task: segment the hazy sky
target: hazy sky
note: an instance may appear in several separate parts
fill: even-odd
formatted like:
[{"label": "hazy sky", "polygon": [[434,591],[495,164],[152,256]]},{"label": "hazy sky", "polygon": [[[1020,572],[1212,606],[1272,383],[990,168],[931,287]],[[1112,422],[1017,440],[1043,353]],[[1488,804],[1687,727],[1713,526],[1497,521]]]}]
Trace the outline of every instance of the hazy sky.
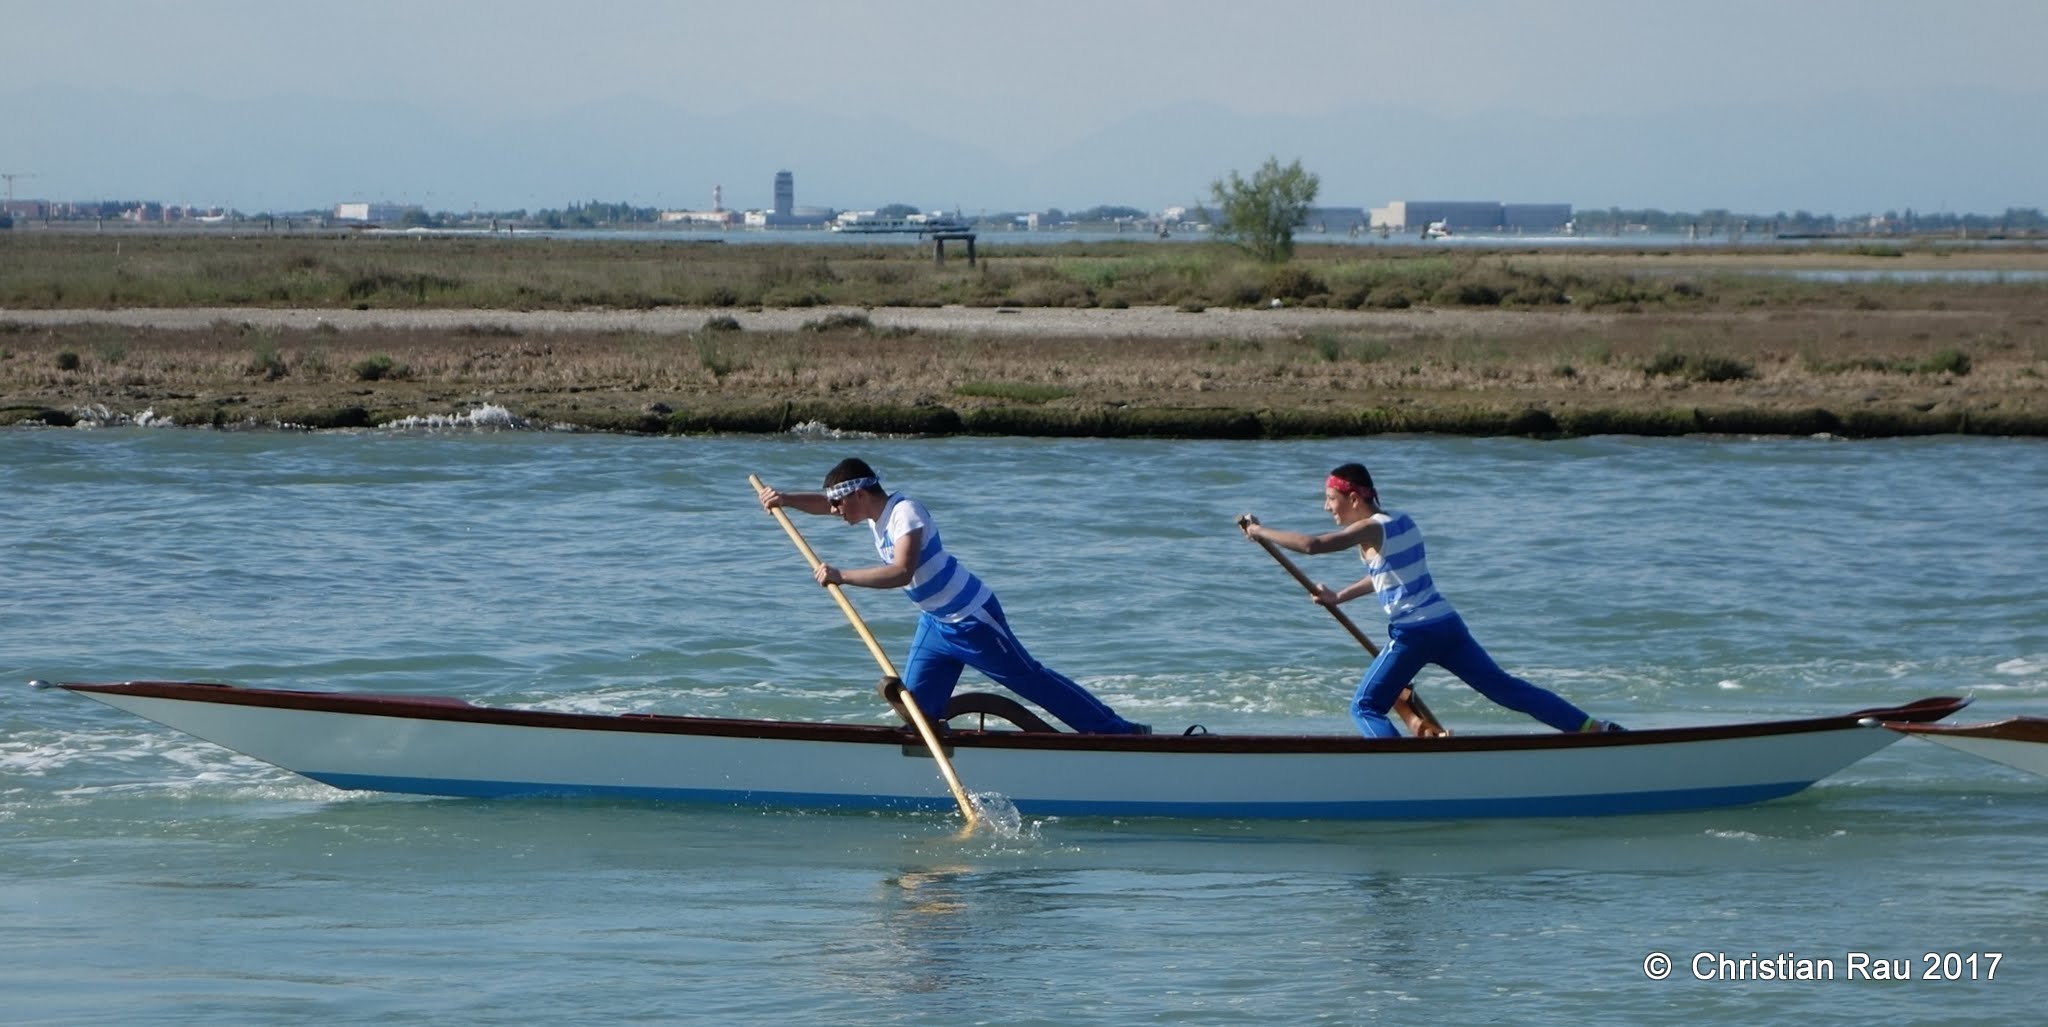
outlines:
[{"label": "hazy sky", "polygon": [[[2016,134],[2039,136],[2048,124],[2048,3],[2043,0],[1526,0],[1230,0],[1008,0],[789,0],[767,3],[630,0],[0,0],[0,101],[79,134],[9,132],[0,111],[0,171],[24,173],[17,194],[83,199],[91,192],[166,199],[195,186],[170,170],[195,163],[171,154],[111,156],[86,137],[125,129],[96,122],[111,109],[275,110],[266,101],[360,104],[364,138],[374,138],[378,108],[403,107],[455,124],[513,129],[623,100],[773,130],[837,117],[898,123],[1014,167],[1130,126],[1192,110],[1274,127],[1257,151],[1159,183],[1157,196],[974,195],[973,204],[1174,203],[1230,167],[1323,152],[1325,186],[1344,185],[1353,204],[1430,191],[1431,177],[1377,164],[1370,181],[1348,177],[1345,156],[1314,137],[1320,132],[1357,134],[1358,111],[1389,111],[1462,129],[1503,118],[1608,119],[1675,130],[1699,110],[1917,111],[1956,102],[1992,104]],[[1863,191],[1853,168],[1782,168],[1747,178],[1783,184],[1778,206],[1852,211],[1904,204],[1977,210],[2048,205],[2007,174],[1975,186],[1966,165],[1908,178],[1904,167],[1929,157],[1909,141],[1892,151],[1900,180]],[[1647,165],[1576,173],[1538,196],[1486,197],[1678,208],[1737,205],[1742,196],[1678,195]],[[538,178],[499,188],[489,178],[516,169],[464,164],[452,154],[440,173],[484,180],[441,183],[441,190],[491,203],[524,202]],[[725,177],[731,205],[764,205],[772,167],[721,168],[709,156],[701,177]],[[184,135],[151,135],[151,148],[251,146],[248,126],[196,124]],[[331,184],[272,181],[240,190],[313,205],[332,202]],[[877,149],[859,157],[914,182],[933,155]],[[1063,193],[1077,178],[1018,179],[1013,188]],[[1427,168],[1428,139],[1383,142]],[[542,201],[546,205],[633,186],[624,179]],[[1103,150],[1102,180],[1130,190],[1111,151]],[[1897,195],[1953,178],[1945,196]],[[1511,161],[1540,167],[1549,155],[1522,147]],[[604,197],[646,202],[663,188],[649,182],[643,194]],[[1992,151],[1988,159],[2009,161],[2033,152]],[[840,206],[895,199],[842,196]],[[1225,131],[1198,117],[1189,131]]]}]

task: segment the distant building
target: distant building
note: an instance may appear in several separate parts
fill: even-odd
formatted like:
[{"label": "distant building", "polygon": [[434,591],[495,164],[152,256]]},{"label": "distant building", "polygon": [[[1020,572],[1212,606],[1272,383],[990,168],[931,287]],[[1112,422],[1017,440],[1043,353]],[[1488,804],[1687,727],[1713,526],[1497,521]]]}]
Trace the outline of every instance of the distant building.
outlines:
[{"label": "distant building", "polygon": [[1524,231],[1551,232],[1562,230],[1574,221],[1571,204],[1523,203],[1503,203],[1502,230],[1510,232]]},{"label": "distant building", "polygon": [[712,204],[710,210],[682,210],[660,211],[657,216],[658,223],[673,224],[724,226],[741,224],[742,218],[739,212],[726,210],[723,206],[721,185],[715,183],[712,192]]},{"label": "distant building", "polygon": [[660,211],[657,217],[659,223],[672,224],[711,225],[718,226],[737,224],[741,222],[741,215],[736,211],[714,210],[706,211],[692,210]]},{"label": "distant building", "polygon": [[402,205],[390,203],[352,202],[344,202],[335,204],[332,216],[335,220],[369,223],[383,223],[396,221],[403,216],[406,208]]},{"label": "distant building", "polygon": [[1357,228],[1367,225],[1369,217],[1367,211],[1361,207],[1311,207],[1301,226],[1311,232],[1350,232]]},{"label": "distant building", "polygon": [[1392,201],[1387,206],[1371,208],[1370,227],[1396,232],[1422,232],[1437,223],[1450,232],[1559,231],[1572,222],[1572,207],[1568,204],[1507,204],[1491,201]]},{"label": "distant building", "polygon": [[794,196],[793,173],[786,170],[776,172],[774,183],[774,199],[773,214],[780,216],[791,216],[794,212]]},{"label": "distant building", "polygon": [[776,173],[774,181],[774,207],[770,211],[746,211],[743,221],[749,227],[784,228],[813,228],[822,227],[832,220],[836,213],[825,208],[797,207],[794,203],[793,173],[784,169]]}]

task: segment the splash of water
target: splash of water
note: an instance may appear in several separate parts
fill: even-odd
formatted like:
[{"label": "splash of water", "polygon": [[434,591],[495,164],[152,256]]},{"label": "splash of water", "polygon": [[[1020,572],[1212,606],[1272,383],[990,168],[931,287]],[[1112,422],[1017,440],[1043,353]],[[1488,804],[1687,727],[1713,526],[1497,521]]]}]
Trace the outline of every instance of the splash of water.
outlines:
[{"label": "splash of water", "polygon": [[492,404],[485,404],[467,413],[448,415],[416,415],[387,422],[382,427],[389,430],[480,429],[529,430],[532,425],[503,406]]}]

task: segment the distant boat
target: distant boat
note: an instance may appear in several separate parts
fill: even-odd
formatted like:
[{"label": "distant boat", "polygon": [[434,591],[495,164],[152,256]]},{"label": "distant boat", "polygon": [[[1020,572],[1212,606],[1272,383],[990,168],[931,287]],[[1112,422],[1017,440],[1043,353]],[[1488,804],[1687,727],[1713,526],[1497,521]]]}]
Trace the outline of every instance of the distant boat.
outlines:
[{"label": "distant boat", "polygon": [[864,234],[916,234],[920,235],[971,231],[971,226],[957,218],[940,213],[913,213],[905,215],[880,215],[872,211],[851,211],[840,214],[829,226],[831,231]]}]

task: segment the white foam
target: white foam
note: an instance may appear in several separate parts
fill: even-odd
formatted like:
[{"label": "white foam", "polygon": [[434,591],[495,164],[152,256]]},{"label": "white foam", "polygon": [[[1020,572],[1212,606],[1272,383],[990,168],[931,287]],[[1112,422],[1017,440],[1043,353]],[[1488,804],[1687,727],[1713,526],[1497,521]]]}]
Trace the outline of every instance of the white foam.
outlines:
[{"label": "white foam", "polygon": [[832,428],[823,421],[813,420],[795,425],[788,429],[788,434],[808,438],[841,439],[873,439],[882,437],[876,433],[864,431],[851,431]]},{"label": "white foam", "polygon": [[1711,829],[1705,832],[1707,836],[1730,840],[1756,842],[1762,840],[1762,836],[1752,832],[1746,831],[1719,829]]},{"label": "white foam", "polygon": [[72,414],[76,420],[76,427],[89,429],[96,428],[133,426],[137,427],[166,428],[178,426],[173,418],[156,414],[153,407],[134,415],[114,412],[102,403],[73,408]]},{"label": "white foam", "polygon": [[383,423],[382,428],[393,430],[480,429],[528,430],[533,426],[501,405],[485,404],[466,413],[447,415],[415,415]]}]

